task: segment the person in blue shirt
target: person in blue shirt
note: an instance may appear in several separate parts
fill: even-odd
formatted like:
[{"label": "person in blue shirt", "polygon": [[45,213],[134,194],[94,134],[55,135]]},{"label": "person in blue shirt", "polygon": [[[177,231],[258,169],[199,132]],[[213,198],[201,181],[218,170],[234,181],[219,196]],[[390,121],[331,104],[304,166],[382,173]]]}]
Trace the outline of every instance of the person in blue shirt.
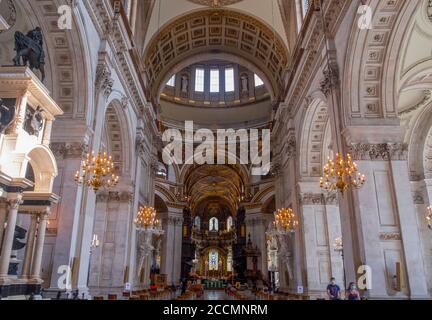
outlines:
[{"label": "person in blue shirt", "polygon": [[330,281],[330,283],[327,287],[327,293],[330,300],[340,300],[340,287],[336,284],[335,279],[333,276]]}]

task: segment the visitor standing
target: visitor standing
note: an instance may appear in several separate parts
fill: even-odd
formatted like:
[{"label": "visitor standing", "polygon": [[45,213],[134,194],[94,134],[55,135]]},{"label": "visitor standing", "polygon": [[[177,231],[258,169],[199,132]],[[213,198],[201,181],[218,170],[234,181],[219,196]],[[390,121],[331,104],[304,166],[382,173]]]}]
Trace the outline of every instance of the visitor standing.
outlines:
[{"label": "visitor standing", "polygon": [[330,283],[327,287],[327,293],[330,300],[340,300],[340,287],[337,285],[334,277],[332,277],[330,281]]},{"label": "visitor standing", "polygon": [[351,282],[348,288],[348,294],[347,299],[350,300],[360,300],[360,294],[355,283],[353,282]]}]

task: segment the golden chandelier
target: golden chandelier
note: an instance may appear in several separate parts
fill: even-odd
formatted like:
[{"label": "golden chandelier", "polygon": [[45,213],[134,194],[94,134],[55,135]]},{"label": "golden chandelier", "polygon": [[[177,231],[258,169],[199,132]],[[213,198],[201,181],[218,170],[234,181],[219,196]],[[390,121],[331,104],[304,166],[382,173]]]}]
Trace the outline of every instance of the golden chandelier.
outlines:
[{"label": "golden chandelier", "polygon": [[83,160],[81,170],[82,168],[82,174],[78,170],[75,175],[75,180],[77,183],[86,185],[92,188],[96,193],[101,187],[108,188],[114,187],[118,183],[119,177],[114,174],[114,164],[111,156],[107,156],[106,152],[102,153],[100,151],[96,157],[94,151],[92,153],[88,153],[85,159]]},{"label": "golden chandelier", "polygon": [[428,206],[427,209],[427,211],[426,220],[429,228],[432,229],[432,206]]},{"label": "golden chandelier", "polygon": [[137,228],[144,229],[152,229],[157,228],[160,226],[160,222],[156,217],[156,210],[152,207],[145,206],[140,208],[137,215],[137,216],[134,221]]},{"label": "golden chandelier", "polygon": [[275,221],[273,222],[278,232],[282,233],[293,232],[294,232],[296,228],[298,225],[298,221],[296,217],[291,208],[281,208],[283,209],[279,209],[274,213],[275,217]]},{"label": "golden chandelier", "polygon": [[337,152],[335,160],[328,158],[328,163],[324,166],[323,171],[323,175],[320,179],[320,187],[327,191],[339,190],[342,194],[350,187],[359,188],[363,186],[366,180],[365,175],[359,172],[356,163],[352,161],[352,157],[348,153],[345,159]]}]

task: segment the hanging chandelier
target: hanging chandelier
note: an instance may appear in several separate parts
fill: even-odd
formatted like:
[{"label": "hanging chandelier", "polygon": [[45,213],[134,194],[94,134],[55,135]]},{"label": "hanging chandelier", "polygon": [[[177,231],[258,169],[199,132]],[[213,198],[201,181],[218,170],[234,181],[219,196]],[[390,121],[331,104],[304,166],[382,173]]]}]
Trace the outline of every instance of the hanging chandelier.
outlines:
[{"label": "hanging chandelier", "polygon": [[114,164],[111,156],[107,156],[106,152],[102,153],[100,151],[96,157],[93,150],[92,153],[88,153],[86,157],[82,162],[81,171],[77,171],[75,175],[75,181],[80,184],[83,184],[91,188],[96,192],[102,187],[108,189],[117,185],[119,177],[114,174]]},{"label": "hanging chandelier", "polygon": [[140,208],[134,222],[137,228],[142,229],[148,230],[149,229],[158,229],[160,226],[160,222],[156,217],[156,211],[153,207],[148,206],[140,207]]},{"label": "hanging chandelier", "polygon": [[427,212],[426,219],[428,226],[428,228],[432,230],[432,206],[428,206],[427,208]]},{"label": "hanging chandelier", "polygon": [[291,233],[295,232],[295,230],[298,225],[298,221],[296,217],[291,208],[281,208],[283,209],[279,209],[274,213],[275,217],[274,226],[275,226],[277,231],[282,234]]},{"label": "hanging chandelier", "polygon": [[352,187],[357,189],[362,187],[366,181],[365,175],[359,172],[356,163],[352,161],[352,158],[350,154],[347,154],[345,158],[337,152],[335,160],[328,158],[328,163],[324,166],[323,171],[323,175],[320,179],[320,187],[327,191],[332,191],[336,190],[339,191],[343,194],[348,188]]},{"label": "hanging chandelier", "polygon": [[338,237],[334,239],[333,245],[334,251],[338,252],[342,252],[343,250],[343,246],[342,237]]}]

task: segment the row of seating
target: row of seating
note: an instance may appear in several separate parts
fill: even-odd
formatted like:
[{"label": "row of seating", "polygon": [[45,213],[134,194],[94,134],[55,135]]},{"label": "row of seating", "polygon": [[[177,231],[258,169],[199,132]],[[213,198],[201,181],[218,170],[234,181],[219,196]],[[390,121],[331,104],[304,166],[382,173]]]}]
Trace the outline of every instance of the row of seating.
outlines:
[{"label": "row of seating", "polygon": [[[170,300],[175,298],[175,291],[168,289],[162,290],[147,290],[131,291],[133,292],[128,291],[124,291],[120,299],[123,300]],[[118,300],[118,294],[107,294],[107,300]],[[105,300],[105,297],[101,295],[93,296],[93,300]]]}]

